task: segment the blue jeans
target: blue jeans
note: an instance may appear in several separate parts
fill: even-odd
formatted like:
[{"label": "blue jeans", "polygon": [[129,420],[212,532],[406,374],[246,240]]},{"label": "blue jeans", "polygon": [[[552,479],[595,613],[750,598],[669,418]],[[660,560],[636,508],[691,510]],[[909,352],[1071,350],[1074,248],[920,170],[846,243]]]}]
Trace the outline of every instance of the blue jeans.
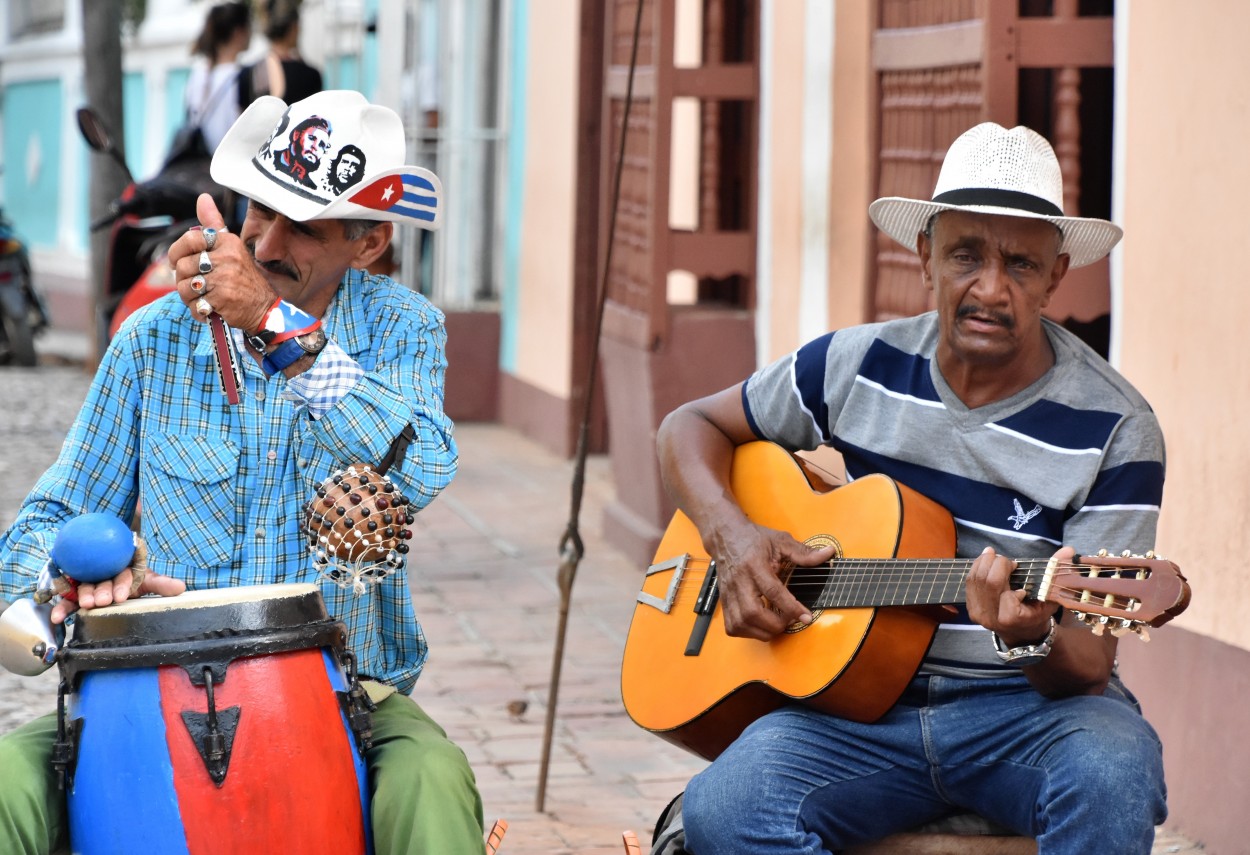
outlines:
[{"label": "blue jeans", "polygon": [[824,853],[905,830],[954,812],[973,812],[1038,840],[1039,853],[1150,853],[1155,827],[1167,817],[1161,743],[1127,691],[1116,682],[1102,695],[1049,700],[1037,693],[1022,675],[985,680],[918,676],[895,707],[880,721],[862,725],[799,706],[786,707],[757,720],[713,763],[690,782],[682,805],[688,848],[698,855]]}]

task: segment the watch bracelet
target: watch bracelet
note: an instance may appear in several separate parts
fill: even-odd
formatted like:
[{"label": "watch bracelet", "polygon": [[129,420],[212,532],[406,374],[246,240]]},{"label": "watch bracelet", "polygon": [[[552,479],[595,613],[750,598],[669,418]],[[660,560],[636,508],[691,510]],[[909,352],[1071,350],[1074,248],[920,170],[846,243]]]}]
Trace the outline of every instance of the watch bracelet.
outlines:
[{"label": "watch bracelet", "polygon": [[1005,663],[1009,664],[1020,663],[1024,659],[1023,664],[1037,664],[1048,656],[1053,648],[1053,644],[1057,633],[1058,621],[1052,615],[1046,636],[1038,643],[1008,648],[996,632],[991,631],[991,636],[998,658]]}]

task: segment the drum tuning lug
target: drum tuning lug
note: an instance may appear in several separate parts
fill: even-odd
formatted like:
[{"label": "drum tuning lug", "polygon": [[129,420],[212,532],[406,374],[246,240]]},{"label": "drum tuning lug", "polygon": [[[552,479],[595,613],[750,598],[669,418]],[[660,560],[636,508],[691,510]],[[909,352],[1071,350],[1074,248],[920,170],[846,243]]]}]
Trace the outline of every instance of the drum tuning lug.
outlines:
[{"label": "drum tuning lug", "polygon": [[219,788],[223,785],[229,768],[234,739],[238,726],[242,707],[216,708],[213,671],[211,667],[204,667],[202,672],[207,704],[207,713],[189,710],[182,711],[181,717],[212,781]]},{"label": "drum tuning lug", "polygon": [[77,758],[80,734],[83,722],[81,718],[67,720],[67,702],[68,687],[64,679],[58,684],[57,709],[57,734],[52,746],[51,765],[56,773],[60,791],[67,791],[73,784],[73,773]]},{"label": "drum tuning lug", "polygon": [[348,692],[340,691],[336,692],[356,741],[358,750],[362,755],[372,747],[372,714],[377,708],[357,678],[355,657],[349,650],[341,649],[339,658],[345,670],[348,683]]}]

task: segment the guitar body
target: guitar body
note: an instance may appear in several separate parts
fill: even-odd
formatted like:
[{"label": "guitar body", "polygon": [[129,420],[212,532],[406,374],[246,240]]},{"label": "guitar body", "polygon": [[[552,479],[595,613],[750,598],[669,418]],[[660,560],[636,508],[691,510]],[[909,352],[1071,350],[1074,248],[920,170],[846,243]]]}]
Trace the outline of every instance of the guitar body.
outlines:
[{"label": "guitar body", "polygon": [[[753,719],[794,700],[855,721],[873,721],[890,709],[916,672],[934,636],[937,621],[932,607],[819,609],[811,626],[798,627],[769,642],[727,636],[718,604],[695,655],[685,654],[699,618],[694,609],[706,573],[708,556],[693,523],[679,511],[667,529],[643,586],[628,634],[622,666],[622,695],[627,712],[638,725],[709,760],[717,757]],[[750,518],[761,525],[789,532],[800,541],[835,544],[840,558],[938,558],[954,556],[955,524],[947,511],[938,504],[882,475],[869,476],[828,492],[816,491],[795,458],[778,446],[759,441],[736,449],[731,476],[733,492]],[[691,557],[677,585],[673,585],[676,568],[657,569],[683,556]],[[655,603],[672,602],[667,613]]]}]

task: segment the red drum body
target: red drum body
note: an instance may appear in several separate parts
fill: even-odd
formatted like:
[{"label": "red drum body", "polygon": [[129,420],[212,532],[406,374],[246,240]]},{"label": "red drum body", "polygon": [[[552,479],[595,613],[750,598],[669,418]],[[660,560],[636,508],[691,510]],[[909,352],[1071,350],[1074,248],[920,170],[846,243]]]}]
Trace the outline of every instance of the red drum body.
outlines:
[{"label": "red drum body", "polygon": [[361,750],[371,736],[361,688],[355,681],[344,626],[328,617],[318,587],[310,585],[273,585],[191,592],[172,598],[146,598],[83,613],[60,659],[65,695],[55,763],[67,773],[72,852],[84,855],[183,855],[268,855],[279,852],[327,852],[362,855],[371,851],[366,776]]}]

